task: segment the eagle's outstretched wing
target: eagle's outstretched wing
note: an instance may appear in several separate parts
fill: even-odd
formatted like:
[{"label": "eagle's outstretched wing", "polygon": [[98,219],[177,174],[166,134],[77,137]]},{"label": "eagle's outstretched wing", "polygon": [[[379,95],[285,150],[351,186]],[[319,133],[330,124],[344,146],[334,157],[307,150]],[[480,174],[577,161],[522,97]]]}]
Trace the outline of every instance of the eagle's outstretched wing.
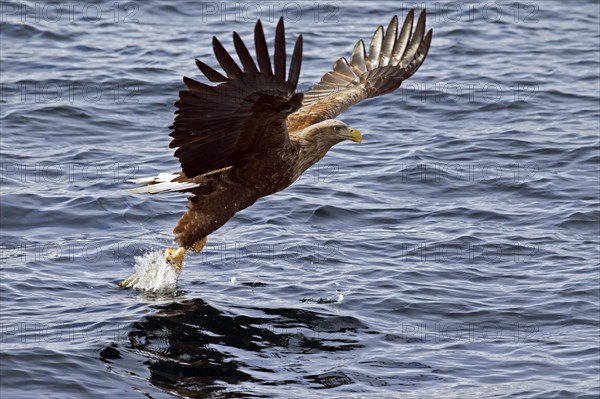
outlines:
[{"label": "eagle's outstretched wing", "polygon": [[170,148],[178,148],[175,153],[187,178],[191,178],[220,168],[242,164],[262,152],[271,152],[289,141],[286,117],[301,106],[302,94],[295,94],[300,71],[302,54],[302,35],[296,41],[286,81],[286,51],[283,18],[281,18],[276,29],[273,71],[261,22],[257,22],[254,30],[257,65],[237,33],[233,34],[234,45],[244,70],[235,62],[217,39],[213,37],[214,53],[226,76],[197,59],[196,64],[209,81],[220,83],[212,86],[184,77],[184,81],[188,89],[179,92],[180,99],[174,104],[178,108],[172,128]]},{"label": "eagle's outstretched wing", "polygon": [[426,11],[421,11],[414,33],[412,31],[414,12],[410,9],[398,34],[398,18],[394,15],[385,32],[382,25],[375,31],[367,53],[363,41],[359,40],[353,49],[350,61],[340,57],[331,71],[326,73],[317,84],[305,93],[302,107],[297,111],[288,117],[288,126],[290,131],[295,131],[327,119],[334,118],[349,107],[367,98],[386,94],[398,88],[402,82],[415,73],[422,64],[428,52],[432,36],[432,29],[425,34]]}]

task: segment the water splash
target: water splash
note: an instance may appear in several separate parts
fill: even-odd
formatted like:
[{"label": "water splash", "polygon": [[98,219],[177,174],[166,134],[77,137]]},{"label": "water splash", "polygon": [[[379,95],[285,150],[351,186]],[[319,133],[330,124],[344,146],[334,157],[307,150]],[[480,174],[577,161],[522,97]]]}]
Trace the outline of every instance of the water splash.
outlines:
[{"label": "water splash", "polygon": [[154,250],[143,255],[134,257],[135,261],[135,270],[133,274],[121,283],[121,286],[127,288],[134,288],[140,291],[165,294],[174,292],[177,288],[177,280],[181,271],[176,271],[173,266],[165,261],[163,250]]}]

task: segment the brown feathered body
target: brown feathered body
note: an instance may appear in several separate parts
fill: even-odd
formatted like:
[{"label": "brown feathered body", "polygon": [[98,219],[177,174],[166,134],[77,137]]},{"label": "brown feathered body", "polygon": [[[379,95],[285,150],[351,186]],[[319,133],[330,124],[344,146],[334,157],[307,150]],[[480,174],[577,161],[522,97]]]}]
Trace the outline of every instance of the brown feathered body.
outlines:
[{"label": "brown feathered body", "polygon": [[237,33],[232,36],[241,67],[237,64],[217,39],[213,37],[213,50],[224,74],[196,59],[196,65],[208,80],[217,85],[210,85],[185,77],[186,90],[182,90],[175,105],[177,109],[171,135],[173,139],[170,145],[181,164],[182,172],[137,180],[146,186],[131,191],[151,193],[182,191],[189,192],[188,209],[174,229],[175,238],[181,247],[188,248],[220,227],[238,212],[248,207],[259,199],[284,189],[294,182],[304,171],[324,157],[332,146],[346,139],[361,141],[358,132],[334,118],[353,104],[394,90],[420,67],[427,54],[431,39],[431,30],[425,34],[425,11],[421,13],[413,34],[413,12],[409,11],[400,31],[397,17],[393,17],[385,32],[381,25],[375,32],[367,52],[362,40],[356,43],[350,59],[340,58],[312,89],[305,93],[296,93],[302,57],[302,35],[296,40],[287,76],[284,25],[281,18],[276,28],[273,63],[270,58],[261,22],[257,22],[254,33],[256,62]]},{"label": "brown feathered body", "polygon": [[320,136],[320,128],[328,123],[323,123],[319,126],[312,126],[297,132],[297,136],[281,147],[269,153],[260,154],[238,166],[227,168],[191,179],[181,175],[175,180],[198,183],[198,187],[191,190],[192,194],[188,202],[188,210],[180,220],[174,230],[175,238],[179,245],[188,248],[196,242],[219,228],[238,212],[252,205],[259,199],[287,188],[307,169],[323,157],[335,142],[315,139]]}]

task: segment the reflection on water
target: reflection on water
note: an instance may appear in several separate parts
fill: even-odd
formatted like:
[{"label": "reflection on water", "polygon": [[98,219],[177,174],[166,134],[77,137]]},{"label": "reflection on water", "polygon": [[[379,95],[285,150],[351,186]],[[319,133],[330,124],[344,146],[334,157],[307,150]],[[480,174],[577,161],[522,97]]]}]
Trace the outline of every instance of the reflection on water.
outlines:
[{"label": "reflection on water", "polygon": [[[115,345],[105,348],[99,355],[104,362],[118,364],[120,359],[129,355],[142,356],[150,371],[150,381],[156,386],[185,396],[200,397],[235,386],[243,387],[244,382],[258,383],[266,386],[298,382],[318,388],[328,388],[352,383],[353,379],[342,372],[311,373],[307,363],[321,361],[333,352],[350,352],[363,347],[356,337],[359,331],[370,333],[368,327],[354,317],[331,315],[303,309],[259,309],[237,308],[238,314],[222,311],[208,304],[203,299],[193,299],[160,306],[156,312],[132,324],[126,345],[122,348]],[[299,372],[304,375],[304,382],[295,380]]]}]

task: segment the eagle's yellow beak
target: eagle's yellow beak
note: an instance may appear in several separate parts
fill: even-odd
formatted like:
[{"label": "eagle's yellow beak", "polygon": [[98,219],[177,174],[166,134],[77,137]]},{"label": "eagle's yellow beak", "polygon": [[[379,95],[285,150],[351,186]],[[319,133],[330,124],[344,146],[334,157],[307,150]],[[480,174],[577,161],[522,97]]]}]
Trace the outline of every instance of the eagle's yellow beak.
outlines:
[{"label": "eagle's yellow beak", "polygon": [[356,129],[350,127],[347,131],[348,131],[348,135],[346,137],[347,139],[352,141],[354,142],[361,143],[363,138],[362,137],[361,133]]}]

